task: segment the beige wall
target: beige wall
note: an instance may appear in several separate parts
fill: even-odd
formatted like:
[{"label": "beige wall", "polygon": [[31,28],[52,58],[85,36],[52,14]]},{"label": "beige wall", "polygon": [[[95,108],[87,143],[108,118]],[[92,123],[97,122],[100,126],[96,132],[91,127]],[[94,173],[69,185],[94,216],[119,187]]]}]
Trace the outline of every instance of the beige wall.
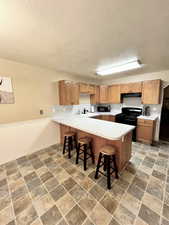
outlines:
[{"label": "beige wall", "polygon": [[51,121],[51,118],[44,118],[42,119],[38,119],[27,121],[13,123],[3,124],[0,125],[0,155],[1,153],[0,161],[0,165],[11,160],[13,160],[27,154],[29,154],[41,149],[45,148],[54,144],[59,143],[59,139],[60,135],[59,130],[59,126],[55,123]]},{"label": "beige wall", "polygon": [[[15,97],[15,104],[7,105],[0,105],[0,155],[1,153],[0,164],[13,160],[26,154],[30,154],[31,153],[59,142],[60,133],[58,124],[51,122],[50,116],[51,114],[51,108],[53,105],[58,103],[58,92],[57,81],[63,79],[89,82],[98,84],[98,81],[94,79],[85,78],[64,73],[60,73],[50,70],[37,67],[0,59],[0,76],[12,77]],[[148,79],[162,79],[166,82],[169,82],[169,71],[151,74],[146,74],[128,77],[121,79],[110,80],[104,79],[101,83],[118,83],[136,81]],[[44,115],[40,117],[39,112],[40,109],[44,109]]]},{"label": "beige wall", "polygon": [[[49,117],[52,113],[52,106],[58,103],[58,80],[66,79],[71,80],[90,82],[95,83],[97,80],[85,78],[64,73],[60,73],[46,69],[37,67],[0,59],[0,76],[12,77],[15,99],[15,104],[0,104],[0,164],[13,160],[26,154],[30,154],[31,153],[59,142],[60,133],[58,124],[51,122],[51,118]],[[44,110],[44,114],[42,117],[39,113],[40,108]]]},{"label": "beige wall", "polygon": [[[74,80],[91,82],[95,83],[97,81],[93,79],[86,79],[82,77],[76,76],[69,74],[56,72],[52,70],[49,70],[37,67],[5,60],[0,58],[0,76],[4,76],[11,77],[14,90],[15,100],[15,104],[0,104],[0,123],[5,123],[35,119],[40,118],[47,117],[51,115],[51,108],[54,104],[58,104],[58,94],[57,81],[63,79],[67,79]],[[44,116],[40,115],[39,110],[44,109]]]}]

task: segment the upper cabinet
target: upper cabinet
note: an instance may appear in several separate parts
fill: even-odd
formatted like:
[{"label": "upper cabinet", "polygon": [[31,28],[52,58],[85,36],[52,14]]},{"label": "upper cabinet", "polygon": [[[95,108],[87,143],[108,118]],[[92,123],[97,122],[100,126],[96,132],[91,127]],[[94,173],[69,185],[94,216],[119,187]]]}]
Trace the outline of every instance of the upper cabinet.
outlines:
[{"label": "upper cabinet", "polygon": [[90,103],[93,104],[99,104],[100,102],[100,87],[99,86],[95,86],[95,90],[94,94],[91,94],[90,97]]},{"label": "upper cabinet", "polygon": [[160,100],[161,88],[161,80],[157,79],[159,80],[155,80],[145,81],[143,82],[142,93],[142,103],[145,104],[160,104]]},{"label": "upper cabinet", "polygon": [[60,81],[59,82],[59,101],[60,105],[75,105],[79,104],[79,84],[75,82],[71,81],[67,81],[64,80]]},{"label": "upper cabinet", "polygon": [[59,93],[60,105],[75,105],[79,104],[79,99],[80,93],[87,94],[91,95],[90,96],[90,100],[91,104],[98,104],[100,103],[105,104],[109,103],[116,104],[120,104],[121,102],[121,94],[132,93],[142,93],[142,104],[160,104],[161,82],[161,80],[154,80],[132,83],[125,84],[103,85],[97,86],[95,85],[83,83],[78,83],[71,81],[66,81],[62,80],[64,81],[59,81]]},{"label": "upper cabinet", "polygon": [[101,85],[100,88],[100,103],[104,103],[102,104],[107,103],[108,103],[109,99],[108,101],[108,86],[106,85]]},{"label": "upper cabinet", "polygon": [[122,94],[129,93],[141,93],[142,91],[142,82],[135,82],[137,83],[133,83],[121,84],[120,87],[120,91]]},{"label": "upper cabinet", "polygon": [[80,93],[88,94],[92,94],[90,95],[95,94],[95,85],[93,85],[85,83],[80,83],[79,85],[80,89]]},{"label": "upper cabinet", "polygon": [[108,92],[108,102],[114,104],[120,104],[121,102],[120,86],[121,85],[111,85],[110,87],[109,85]]},{"label": "upper cabinet", "polygon": [[80,83],[79,86],[80,89],[80,93],[88,93],[89,89],[89,84],[84,83]]}]

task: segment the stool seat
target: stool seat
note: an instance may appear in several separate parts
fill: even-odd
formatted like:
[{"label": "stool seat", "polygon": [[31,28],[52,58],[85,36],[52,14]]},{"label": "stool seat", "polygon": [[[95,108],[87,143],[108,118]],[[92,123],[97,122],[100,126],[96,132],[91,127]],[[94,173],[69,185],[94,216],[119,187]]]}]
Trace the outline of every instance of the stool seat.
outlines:
[{"label": "stool seat", "polygon": [[63,135],[68,137],[75,136],[75,133],[73,132],[67,132]]},{"label": "stool seat", "polygon": [[[87,168],[87,161],[90,157],[92,160],[93,165],[94,163],[94,154],[92,148],[92,138],[87,136],[83,137],[82,137],[78,139],[77,155],[76,156],[76,163],[77,165],[80,158],[83,162],[84,160],[84,170],[88,169]],[[82,153],[84,156],[82,159],[80,156]]]},{"label": "stool seat", "polygon": [[92,138],[88,137],[81,137],[83,138],[79,138],[78,143],[83,144],[81,145],[88,144],[92,141]]},{"label": "stool seat", "polygon": [[[115,147],[108,145],[104,145],[100,150],[98,161],[96,169],[95,178],[96,179],[98,178],[98,174],[100,173],[105,176],[107,177],[107,188],[110,189],[111,189],[111,177],[112,173],[115,173],[115,177],[118,179],[118,168],[116,164],[116,153],[115,155],[116,150]],[[100,167],[103,167],[103,171],[100,170]]]},{"label": "stool seat", "polygon": [[115,155],[116,150],[115,147],[108,145],[103,146],[100,150],[100,152],[101,152],[106,155]]},{"label": "stool seat", "polygon": [[68,151],[68,157],[70,160],[71,156],[71,152],[75,146],[76,150],[77,149],[77,145],[76,134],[75,132],[65,132],[64,135],[64,141],[63,150],[63,154],[65,154],[65,151]]}]

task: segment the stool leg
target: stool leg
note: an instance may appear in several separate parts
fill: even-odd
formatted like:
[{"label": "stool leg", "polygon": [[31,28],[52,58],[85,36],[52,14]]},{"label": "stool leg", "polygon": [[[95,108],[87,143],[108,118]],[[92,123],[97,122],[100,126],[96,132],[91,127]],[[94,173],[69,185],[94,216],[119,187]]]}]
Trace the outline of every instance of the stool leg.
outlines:
[{"label": "stool leg", "polygon": [[95,175],[95,179],[98,179],[98,175],[101,161],[102,157],[102,153],[100,152],[98,161]]},{"label": "stool leg", "polygon": [[73,150],[73,137],[70,137],[70,142],[71,150]]},{"label": "stool leg", "polygon": [[63,154],[65,154],[66,144],[67,139],[65,135],[64,139],[63,152]]},{"label": "stool leg", "polygon": [[87,159],[87,145],[85,144],[83,145],[84,151],[84,169],[86,172],[87,167],[86,169]]},{"label": "stool leg", "polygon": [[74,141],[75,149],[77,150],[78,147],[76,135],[74,135]]},{"label": "stool leg", "polygon": [[118,170],[116,162],[116,158],[114,154],[113,159],[115,172],[115,176],[117,180],[119,178],[118,174]]},{"label": "stool leg", "polygon": [[111,180],[110,167],[110,156],[106,156],[107,160],[106,158],[107,164],[107,188],[110,189],[111,189]]},{"label": "stool leg", "polygon": [[76,164],[78,164],[79,156],[80,147],[80,143],[79,142],[76,152],[77,152],[76,159]]},{"label": "stool leg", "polygon": [[104,163],[103,170],[106,171],[107,165],[106,155],[104,155]]},{"label": "stool leg", "polygon": [[71,139],[72,141],[71,137],[68,137],[68,157],[70,160],[71,156],[71,150],[72,148],[71,143]]},{"label": "stool leg", "polygon": [[95,164],[95,160],[93,151],[91,142],[89,146],[90,149],[92,161],[93,164]]}]

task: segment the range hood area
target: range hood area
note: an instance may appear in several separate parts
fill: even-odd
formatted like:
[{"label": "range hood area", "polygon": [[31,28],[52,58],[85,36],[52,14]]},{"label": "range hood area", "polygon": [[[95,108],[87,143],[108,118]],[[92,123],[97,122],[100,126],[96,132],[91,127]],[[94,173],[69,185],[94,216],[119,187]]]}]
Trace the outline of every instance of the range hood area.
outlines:
[{"label": "range hood area", "polygon": [[143,95],[140,93],[123,93],[125,94],[121,94],[121,98],[123,99],[123,98],[136,97],[141,97]]}]

